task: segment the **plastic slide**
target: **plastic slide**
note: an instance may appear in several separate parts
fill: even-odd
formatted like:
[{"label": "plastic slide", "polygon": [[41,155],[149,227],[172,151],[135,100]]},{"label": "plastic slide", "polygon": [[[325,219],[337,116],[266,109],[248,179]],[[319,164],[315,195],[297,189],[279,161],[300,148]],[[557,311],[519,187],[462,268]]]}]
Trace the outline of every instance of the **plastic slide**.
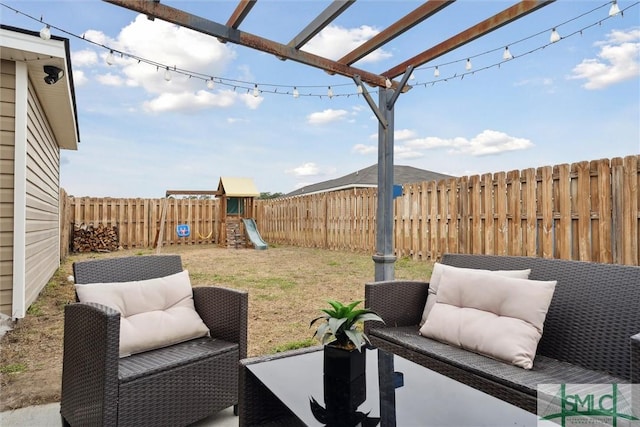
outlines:
[{"label": "plastic slide", "polygon": [[244,224],[246,233],[254,246],[255,250],[263,250],[268,248],[267,244],[262,238],[260,234],[257,229],[256,223],[255,223],[254,219],[250,218],[248,219],[243,219]]}]

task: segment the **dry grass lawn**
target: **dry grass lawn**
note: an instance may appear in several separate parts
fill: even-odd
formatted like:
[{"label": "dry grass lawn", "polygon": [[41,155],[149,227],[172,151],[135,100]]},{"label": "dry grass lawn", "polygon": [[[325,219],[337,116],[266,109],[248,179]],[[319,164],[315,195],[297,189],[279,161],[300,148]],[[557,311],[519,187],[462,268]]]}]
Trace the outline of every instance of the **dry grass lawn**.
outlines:
[{"label": "dry grass lawn", "polygon": [[[370,255],[366,254],[291,247],[272,247],[267,250],[231,250],[210,246],[165,247],[162,253],[179,253],[194,285],[217,285],[246,290],[249,294],[249,356],[260,355],[318,343],[310,339],[314,331],[308,327],[310,320],[319,315],[319,309],[327,306],[326,301],[332,299],[347,302],[364,299],[364,283],[373,279],[374,265]],[[27,316],[18,322],[15,328],[0,339],[0,411],[58,401],[60,397],[62,359],[63,307],[75,298],[72,284],[67,281],[74,261],[90,258],[153,254],[154,250],[128,250],[110,254],[82,254],[69,257],[29,309]],[[425,279],[431,275],[431,263],[400,259],[396,264],[396,278]]]}]

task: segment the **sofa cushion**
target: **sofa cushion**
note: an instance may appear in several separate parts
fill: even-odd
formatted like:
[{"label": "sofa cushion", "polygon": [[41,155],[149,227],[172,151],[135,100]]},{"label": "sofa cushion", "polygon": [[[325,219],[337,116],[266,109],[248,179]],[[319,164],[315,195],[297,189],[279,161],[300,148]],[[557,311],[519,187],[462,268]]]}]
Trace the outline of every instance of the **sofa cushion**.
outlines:
[{"label": "sofa cushion", "polygon": [[110,307],[120,312],[121,316],[120,327],[120,357],[163,347],[207,335],[209,331],[195,309],[191,284],[189,279],[188,270],[168,276],[147,280],[127,282],[80,284],[74,285],[80,302],[94,302]]},{"label": "sofa cushion", "polygon": [[[574,364],[561,361],[541,355],[536,355],[534,366],[530,371],[457,347],[431,339],[419,336],[417,326],[373,329],[368,334],[373,343],[380,348],[386,348],[386,343],[398,345],[417,355],[421,364],[425,365],[420,356],[437,360],[465,371],[501,384],[535,397],[538,384],[585,383],[600,383],[604,384],[625,383],[629,381],[603,372],[593,371]],[[406,358],[415,359],[410,356],[402,355]]]},{"label": "sofa cushion", "polygon": [[477,271],[444,270],[440,281],[436,302],[420,332],[422,335],[498,359],[526,369],[532,369],[537,345],[542,335],[544,320],[555,289],[556,281],[538,281],[508,277]]},{"label": "sofa cushion", "polygon": [[429,283],[428,295],[421,319],[420,326],[422,326],[426,320],[431,310],[436,302],[437,293],[442,275],[443,272],[449,270],[460,270],[473,272],[478,271],[488,272],[502,276],[526,279],[528,278],[531,271],[530,269],[520,270],[484,270],[455,267],[448,265],[435,262]]}]

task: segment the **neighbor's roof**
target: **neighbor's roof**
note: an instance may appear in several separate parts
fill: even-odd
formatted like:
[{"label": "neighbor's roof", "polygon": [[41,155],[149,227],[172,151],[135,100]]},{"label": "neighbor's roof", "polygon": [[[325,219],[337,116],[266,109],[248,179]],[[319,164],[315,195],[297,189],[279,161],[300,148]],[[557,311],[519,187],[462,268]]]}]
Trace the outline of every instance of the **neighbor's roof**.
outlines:
[{"label": "neighbor's roof", "polygon": [[[342,190],[352,188],[377,187],[378,172],[377,165],[373,165],[342,177],[302,187],[285,195],[284,197]],[[444,179],[453,177],[452,176],[409,166],[394,165],[394,184],[404,184]]]},{"label": "neighbor's roof", "polygon": [[[38,33],[0,24],[0,59],[26,64],[26,73],[29,78],[30,85],[35,92],[50,123],[56,142],[60,148],[76,150],[80,138],[78,125],[74,86],[70,58],[69,39],[53,36],[48,40],[43,40]],[[45,73],[43,69],[44,65],[52,65],[64,70],[64,76],[57,82],[51,85],[44,82]],[[16,66],[16,79],[20,79],[21,72]]]},{"label": "neighbor's roof", "polygon": [[218,186],[218,193],[233,197],[256,197],[260,195],[252,179],[250,178],[226,177],[221,177]]}]

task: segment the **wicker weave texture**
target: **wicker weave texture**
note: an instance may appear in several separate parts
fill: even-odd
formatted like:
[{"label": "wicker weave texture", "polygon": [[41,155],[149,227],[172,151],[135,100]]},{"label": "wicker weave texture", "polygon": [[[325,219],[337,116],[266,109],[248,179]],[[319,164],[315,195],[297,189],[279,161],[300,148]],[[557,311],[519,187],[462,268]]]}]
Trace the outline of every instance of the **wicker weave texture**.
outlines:
[{"label": "wicker weave texture", "polygon": [[502,256],[449,254],[443,257],[442,263],[464,268],[505,269],[520,269],[531,268],[530,280],[558,280],[555,292],[545,320],[543,334],[536,353],[560,360],[577,364],[588,369],[607,372],[622,378],[631,378],[630,337],[640,332],[640,267],[565,260]]},{"label": "wicker weave texture", "polygon": [[[190,424],[220,410],[238,404],[238,361],[246,355],[248,297],[245,292],[225,288],[201,287],[194,290],[194,300],[197,311],[210,329],[211,336],[123,358],[118,358],[120,316],[117,311],[97,304],[76,303],[65,306],[65,326],[61,410],[62,417],[72,425],[139,426],[177,426]],[[153,255],[77,262],[73,265],[76,282],[80,284],[118,282],[156,278],[182,271],[181,258],[176,255]]]},{"label": "wicker weave texture", "polygon": [[[534,386],[538,383],[584,382],[640,382],[640,281],[640,267],[537,258],[477,255],[446,254],[441,263],[458,267],[495,270],[504,269],[532,269],[530,278],[534,280],[558,280],[557,286],[545,321],[543,335],[537,350],[537,357],[532,371],[513,371],[509,365],[494,367],[489,365],[500,363],[487,359],[486,366],[481,363],[483,356],[447,353],[435,351],[426,344],[428,339],[418,336],[418,323],[424,307],[428,282],[392,281],[369,283],[365,286],[366,306],[381,314],[386,324],[370,322],[366,327],[373,344],[517,405],[531,412],[536,412]],[[635,340],[630,339],[634,334],[638,334]]]}]

